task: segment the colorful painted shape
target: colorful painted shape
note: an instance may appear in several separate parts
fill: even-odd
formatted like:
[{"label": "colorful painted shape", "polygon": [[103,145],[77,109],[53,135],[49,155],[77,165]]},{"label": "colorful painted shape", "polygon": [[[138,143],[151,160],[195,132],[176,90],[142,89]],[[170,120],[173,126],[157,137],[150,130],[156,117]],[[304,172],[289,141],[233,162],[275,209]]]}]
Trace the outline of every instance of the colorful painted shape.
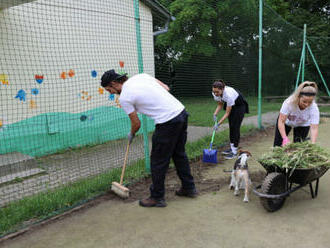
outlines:
[{"label": "colorful painted shape", "polygon": [[119,64],[122,69],[124,66],[124,61],[119,61]]},{"label": "colorful painted shape", "polygon": [[35,75],[35,79],[38,84],[41,84],[43,82],[44,78],[44,76],[42,75]]},{"label": "colorful painted shape", "polygon": [[119,103],[119,99],[118,96],[115,100],[115,102],[117,106],[117,107],[121,108],[120,101]]},{"label": "colorful painted shape", "polygon": [[82,122],[86,120],[87,118],[87,116],[85,115],[81,115],[80,117],[80,121],[82,121]]},{"label": "colorful painted shape", "polygon": [[67,75],[66,77],[66,72],[62,72],[60,75],[60,76],[62,79],[66,79]]},{"label": "colorful painted shape", "polygon": [[3,85],[9,85],[9,83],[8,76],[5,74],[0,74],[0,80]]},{"label": "colorful painted shape", "polygon": [[104,93],[104,89],[100,87],[99,87],[98,91],[100,95],[103,95]]},{"label": "colorful painted shape", "polygon": [[33,109],[37,108],[36,102],[34,100],[30,100],[29,105],[30,108]]},{"label": "colorful painted shape", "polygon": [[21,89],[21,90],[18,91],[16,96],[14,97],[17,98],[21,101],[24,101],[25,103],[26,97],[26,92],[25,91]]},{"label": "colorful painted shape", "polygon": [[114,94],[110,94],[109,97],[110,102],[111,101],[115,100],[115,95]]},{"label": "colorful painted shape", "polygon": [[36,88],[32,89],[31,90],[31,94],[34,95],[38,95],[39,94],[39,90]]},{"label": "colorful painted shape", "polygon": [[70,69],[68,73],[69,78],[70,77],[74,77],[75,75],[75,71],[72,69]]},{"label": "colorful painted shape", "polygon": [[91,71],[91,76],[95,78],[96,76],[97,78],[97,72],[94,70]]}]

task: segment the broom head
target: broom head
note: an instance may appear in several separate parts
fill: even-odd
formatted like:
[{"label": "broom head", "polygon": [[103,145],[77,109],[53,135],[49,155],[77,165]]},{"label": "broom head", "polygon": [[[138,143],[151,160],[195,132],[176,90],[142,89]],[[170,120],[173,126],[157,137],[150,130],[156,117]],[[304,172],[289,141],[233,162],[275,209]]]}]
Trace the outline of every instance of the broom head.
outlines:
[{"label": "broom head", "polygon": [[116,182],[112,182],[112,185],[111,190],[116,194],[122,198],[128,198],[129,196],[129,189],[122,185]]}]

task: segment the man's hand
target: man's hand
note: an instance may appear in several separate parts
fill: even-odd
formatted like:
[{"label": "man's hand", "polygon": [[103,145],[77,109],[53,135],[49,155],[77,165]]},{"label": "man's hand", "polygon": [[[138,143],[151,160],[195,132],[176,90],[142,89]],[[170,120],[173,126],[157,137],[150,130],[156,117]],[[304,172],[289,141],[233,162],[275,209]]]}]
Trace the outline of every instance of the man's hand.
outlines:
[{"label": "man's hand", "polygon": [[127,136],[129,144],[131,144],[135,136],[135,134],[132,134],[130,131]]}]

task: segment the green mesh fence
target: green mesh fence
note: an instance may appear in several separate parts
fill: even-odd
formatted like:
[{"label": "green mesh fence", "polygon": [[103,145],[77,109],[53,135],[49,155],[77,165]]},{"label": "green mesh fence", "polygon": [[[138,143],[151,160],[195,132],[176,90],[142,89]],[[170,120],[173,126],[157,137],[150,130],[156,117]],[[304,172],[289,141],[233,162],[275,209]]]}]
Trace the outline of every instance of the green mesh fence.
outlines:
[{"label": "green mesh fence", "polygon": [[[132,0],[118,1],[94,1],[86,0],[72,1],[60,0],[20,1],[2,0],[0,4],[0,137],[0,205],[5,205],[12,201],[84,179],[104,174],[123,165],[127,134],[130,130],[130,120],[120,107],[117,95],[111,95],[100,86],[100,78],[104,72],[112,68],[121,73],[126,73],[130,76],[139,73],[139,63],[143,63],[143,72],[155,75],[153,44],[153,14],[164,15],[152,1],[139,2],[135,7]],[[145,152],[149,150],[147,141],[142,138],[148,139],[148,134],[154,130],[154,124],[151,119],[140,116],[143,125],[129,152],[128,164],[133,165],[145,159]],[[145,170],[139,165],[129,169],[131,179],[139,175]],[[139,41],[143,50],[139,56],[137,45]],[[141,35],[137,36],[136,21],[138,21]],[[120,180],[118,175],[115,180]]]},{"label": "green mesh fence", "polygon": [[[215,79],[224,79],[228,85],[240,90],[246,96],[257,97],[258,93],[259,3],[254,0],[178,0],[174,1],[132,0],[101,1],[83,0],[22,0],[18,1],[2,0],[0,6],[0,206],[5,205],[12,201],[91,178],[95,188],[105,190],[109,188],[111,180],[119,180],[118,168],[122,166],[126,143],[126,136],[130,128],[130,121],[119,105],[118,96],[109,94],[100,87],[100,78],[105,71],[113,68],[130,76],[143,71],[155,76],[170,86],[172,94],[180,98],[190,97],[194,102],[200,98],[211,98],[211,85]],[[265,3],[263,9],[263,19],[262,96],[286,96],[294,90],[300,61],[303,42],[303,30],[287,22]],[[129,152],[129,176],[127,182],[144,173],[146,167],[141,165],[149,149],[147,145],[148,134],[154,130],[154,124],[150,119],[146,119]],[[326,82],[330,80],[328,47],[330,39],[307,35],[307,40]],[[306,50],[305,80],[316,80],[323,94],[326,90],[310,55]],[[105,177],[109,185],[101,186]],[[104,177],[113,171],[115,176]]]},{"label": "green mesh fence", "polygon": [[[250,0],[222,1],[215,1],[209,0],[203,1],[195,0],[193,1],[175,1],[171,3],[162,0],[168,7],[176,18],[175,22],[171,23],[168,33],[158,37],[156,44],[156,75],[170,84],[176,96],[181,97],[210,96],[212,82],[216,79],[222,78],[231,86],[240,90],[244,95],[257,96],[258,88],[258,50],[259,34],[258,29],[259,1]],[[295,26],[285,20],[263,1],[263,13],[262,76],[262,96],[287,96],[294,90],[303,46],[303,29]],[[329,52],[328,54],[329,38],[312,37],[306,36],[311,47],[315,52],[316,59],[320,64],[320,70],[324,72],[325,81],[329,83]],[[305,80],[316,80],[322,91],[322,82],[308,52],[306,50]]]}]

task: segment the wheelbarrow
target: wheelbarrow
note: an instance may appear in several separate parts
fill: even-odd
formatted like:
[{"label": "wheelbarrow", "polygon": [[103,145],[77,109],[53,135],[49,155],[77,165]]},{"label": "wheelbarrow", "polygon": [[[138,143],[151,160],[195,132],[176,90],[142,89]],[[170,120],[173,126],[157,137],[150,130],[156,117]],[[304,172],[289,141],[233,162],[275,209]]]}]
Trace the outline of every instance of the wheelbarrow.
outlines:
[{"label": "wheelbarrow", "polygon": [[[302,168],[288,169],[280,167],[274,164],[271,165],[261,164],[267,171],[267,175],[261,185],[259,185],[252,190],[256,195],[260,197],[261,204],[267,211],[272,212],[279,210],[283,206],[286,199],[290,194],[307,185],[309,185],[311,196],[313,199],[317,197],[319,185],[319,181],[320,177],[326,173],[329,167],[325,166],[321,166],[313,168]],[[314,189],[313,187],[313,182],[316,181]]]}]

